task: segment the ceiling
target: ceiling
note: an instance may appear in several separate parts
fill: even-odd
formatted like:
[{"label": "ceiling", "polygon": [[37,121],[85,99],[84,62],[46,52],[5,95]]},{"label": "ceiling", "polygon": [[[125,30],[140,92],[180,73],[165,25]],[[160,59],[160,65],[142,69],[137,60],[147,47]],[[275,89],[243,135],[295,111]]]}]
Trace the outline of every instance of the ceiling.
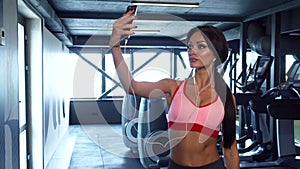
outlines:
[{"label": "ceiling", "polygon": [[[187,31],[193,26],[205,24],[209,24],[214,25],[226,32],[226,38],[229,40],[239,38],[239,30],[235,28],[243,21],[248,21],[277,12],[293,8],[300,6],[300,0],[178,0],[175,2],[200,2],[199,7],[169,7],[147,6],[138,6],[138,19],[134,21],[137,26],[136,33],[129,41],[128,45],[142,45],[146,46],[157,45],[178,45],[177,40],[183,40]],[[113,22],[123,14],[127,6],[131,4],[131,0],[39,0],[26,0],[33,6],[44,16],[46,25],[51,32],[52,32],[69,47],[96,46],[107,46]],[[175,0],[154,0],[156,1],[173,2]]]}]

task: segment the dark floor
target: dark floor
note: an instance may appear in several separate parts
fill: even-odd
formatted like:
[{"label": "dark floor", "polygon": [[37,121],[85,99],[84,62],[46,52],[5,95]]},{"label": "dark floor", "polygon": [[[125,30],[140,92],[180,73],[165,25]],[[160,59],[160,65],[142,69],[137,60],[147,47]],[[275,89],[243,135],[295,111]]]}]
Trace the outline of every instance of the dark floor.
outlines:
[{"label": "dark floor", "polygon": [[[52,159],[48,165],[46,169],[144,169],[136,155],[132,154],[129,148],[126,147],[123,142],[122,130],[121,125],[71,125],[69,129],[61,143],[57,149]],[[265,167],[271,169],[292,169],[289,167]],[[254,166],[252,166],[251,169],[259,169]],[[260,169],[265,168],[263,167],[259,167]]]},{"label": "dark floor", "polygon": [[[71,125],[68,132],[66,138],[62,140],[64,143],[57,149],[61,151],[57,154],[55,154],[47,169],[112,169],[144,169],[136,155],[132,154],[129,148],[124,145],[122,135],[121,125]],[[62,159],[63,154],[67,154],[63,157]]]},{"label": "dark floor", "polygon": [[77,128],[78,134],[71,160],[69,169],[83,169],[81,168],[90,169],[138,169],[144,169],[139,162],[138,158],[134,158],[134,156],[130,151],[123,143],[121,129],[121,125],[93,125],[91,126],[82,126]]}]

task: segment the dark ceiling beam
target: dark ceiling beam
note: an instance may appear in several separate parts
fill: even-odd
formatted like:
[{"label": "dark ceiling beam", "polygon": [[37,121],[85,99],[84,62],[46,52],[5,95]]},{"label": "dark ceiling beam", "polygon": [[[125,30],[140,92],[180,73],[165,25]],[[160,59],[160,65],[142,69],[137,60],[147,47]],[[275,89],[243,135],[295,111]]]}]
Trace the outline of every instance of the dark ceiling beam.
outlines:
[{"label": "dark ceiling beam", "polygon": [[[157,46],[163,47],[170,46],[185,47],[185,44],[177,39],[169,37],[147,37],[139,36],[135,36],[130,38],[127,45],[130,46]],[[74,39],[74,44],[71,46],[78,47],[108,47],[109,43],[110,36],[75,36]],[[125,44],[122,40],[121,45]]]},{"label": "dark ceiling beam", "polygon": [[116,19],[122,16],[124,14],[122,13],[118,13],[100,12],[70,12],[64,11],[62,12],[58,11],[57,14],[59,18],[64,19]]},{"label": "dark ceiling beam", "polygon": [[[147,47],[151,48],[152,46],[155,47],[168,47],[166,46],[173,47],[185,47],[185,45],[184,41],[181,41],[175,38],[169,37],[162,37],[142,36],[132,36],[128,42],[127,46],[135,47],[140,48],[141,46],[143,47]],[[109,44],[110,36],[74,36],[73,39],[73,47],[83,47],[87,48],[102,47],[109,47]],[[231,30],[224,31],[224,33],[228,41],[234,40],[235,39],[239,39],[239,34],[238,30],[234,29],[229,29]],[[125,45],[123,41],[121,41],[121,45]]]},{"label": "dark ceiling beam", "polygon": [[[142,13],[138,15],[138,19],[141,20],[146,20],[175,21],[180,21],[184,20],[189,21],[214,21],[235,22],[239,22],[243,21],[243,17],[229,17],[219,16],[201,15],[197,15],[177,14],[171,14],[165,15],[167,14],[144,13]],[[106,19],[104,20],[111,19],[117,19],[123,15],[123,13],[118,13],[98,12],[57,12],[57,15],[62,19]]]},{"label": "dark ceiling beam", "polygon": [[[175,38],[164,36],[159,37],[145,36],[134,36],[128,41],[128,45],[135,46],[152,46],[150,45],[159,46],[186,46],[181,41]],[[110,36],[99,36],[91,35],[93,36],[83,35],[75,35],[77,36],[73,36],[73,46],[80,46],[93,47],[98,46],[107,47],[109,43]],[[228,41],[239,38],[239,34],[238,31],[232,31],[230,30],[235,30],[239,27],[240,23],[228,23],[224,22],[216,25],[215,26],[219,27],[224,33]]]},{"label": "dark ceiling beam", "polygon": [[258,12],[254,14],[244,18],[243,22],[247,22],[264,17],[275,13],[284,11],[299,7],[300,7],[300,1],[298,0],[292,0],[294,1],[287,2],[283,2],[283,4],[281,5],[276,6],[260,12]]},{"label": "dark ceiling beam", "polygon": [[91,1],[96,1],[109,2],[117,2],[115,3],[125,2],[129,3],[132,1],[130,0],[75,0],[78,1],[84,1],[82,2]]}]

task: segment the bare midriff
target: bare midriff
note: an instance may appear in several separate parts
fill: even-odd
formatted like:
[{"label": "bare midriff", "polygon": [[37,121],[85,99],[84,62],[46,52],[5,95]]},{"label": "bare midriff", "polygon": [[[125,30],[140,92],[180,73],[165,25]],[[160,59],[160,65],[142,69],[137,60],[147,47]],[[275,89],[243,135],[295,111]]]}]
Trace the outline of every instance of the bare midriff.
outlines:
[{"label": "bare midriff", "polygon": [[198,132],[189,131],[185,131],[169,130],[170,137],[171,143],[170,141],[171,151],[171,159],[176,163],[183,166],[196,167],[205,165],[213,162],[218,160],[220,157],[218,153],[216,148],[217,138],[213,138],[202,134]]}]

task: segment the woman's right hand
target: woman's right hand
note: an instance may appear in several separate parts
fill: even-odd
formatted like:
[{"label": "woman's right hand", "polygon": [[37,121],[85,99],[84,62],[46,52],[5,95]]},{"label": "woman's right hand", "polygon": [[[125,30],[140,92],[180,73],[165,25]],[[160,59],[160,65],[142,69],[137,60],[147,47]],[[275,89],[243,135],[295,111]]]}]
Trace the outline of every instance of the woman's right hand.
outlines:
[{"label": "woman's right hand", "polygon": [[137,28],[137,27],[134,23],[133,25],[133,20],[136,19],[136,16],[132,14],[135,12],[132,10],[125,14],[120,18],[114,22],[113,27],[113,28],[109,44],[110,46],[110,48],[121,45],[120,44],[120,42],[121,38],[126,37],[130,35],[134,34],[133,28]]}]

